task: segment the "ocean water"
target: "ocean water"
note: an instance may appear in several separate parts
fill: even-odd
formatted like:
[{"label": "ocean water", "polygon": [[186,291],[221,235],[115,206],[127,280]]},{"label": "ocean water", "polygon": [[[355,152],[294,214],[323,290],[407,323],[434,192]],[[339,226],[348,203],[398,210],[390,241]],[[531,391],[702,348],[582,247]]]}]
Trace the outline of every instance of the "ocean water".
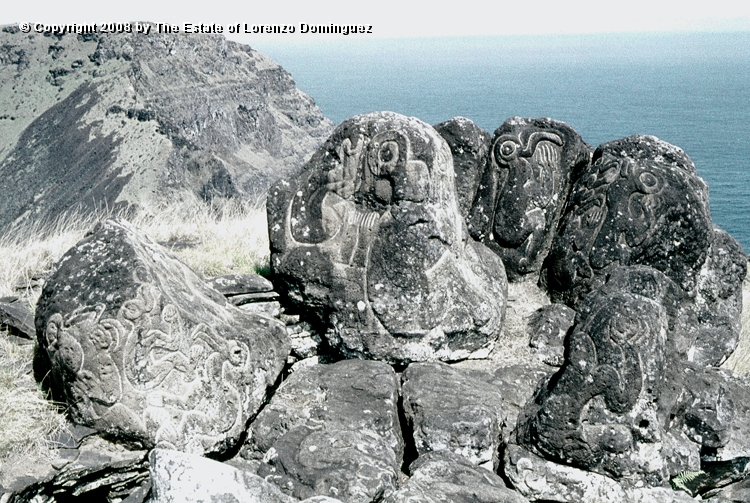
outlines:
[{"label": "ocean water", "polygon": [[433,125],[458,115],[469,118],[491,133],[509,116],[550,117],[569,123],[592,146],[634,134],[651,134],[682,148],[693,160],[701,177],[709,184],[712,220],[739,240],[746,252],[750,253],[750,32],[717,34],[641,34],[403,39],[338,39],[306,42],[258,42],[250,45],[273,58],[291,73],[299,88],[314,98],[326,116],[337,123],[356,114],[379,110],[388,110],[417,117]]}]

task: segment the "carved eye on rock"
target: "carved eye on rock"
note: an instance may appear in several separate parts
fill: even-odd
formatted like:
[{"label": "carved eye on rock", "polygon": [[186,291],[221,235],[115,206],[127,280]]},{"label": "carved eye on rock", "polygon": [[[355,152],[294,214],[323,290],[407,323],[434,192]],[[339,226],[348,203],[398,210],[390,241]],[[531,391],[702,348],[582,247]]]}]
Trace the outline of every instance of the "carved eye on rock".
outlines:
[{"label": "carved eye on rock", "polygon": [[499,140],[496,144],[495,149],[495,157],[497,162],[500,163],[501,162],[506,163],[515,159],[518,157],[518,153],[520,146],[516,141],[512,140],[506,140],[501,142]]},{"label": "carved eye on rock", "polygon": [[399,165],[406,163],[410,154],[410,147],[408,138],[402,133],[398,131],[387,131],[377,135],[372,141],[368,162],[371,171],[374,175],[379,176],[389,175],[395,171]]},{"label": "carved eye on rock", "polygon": [[391,172],[398,161],[399,155],[399,147],[397,142],[393,141],[387,141],[382,144],[378,152],[378,159],[381,173],[384,172]]}]

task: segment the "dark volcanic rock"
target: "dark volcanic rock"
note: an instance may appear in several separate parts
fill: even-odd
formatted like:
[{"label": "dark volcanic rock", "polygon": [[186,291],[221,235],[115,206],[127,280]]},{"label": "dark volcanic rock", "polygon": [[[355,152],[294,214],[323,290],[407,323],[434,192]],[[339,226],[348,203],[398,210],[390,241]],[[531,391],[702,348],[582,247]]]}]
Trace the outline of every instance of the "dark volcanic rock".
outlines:
[{"label": "dark volcanic rock", "polygon": [[118,501],[127,496],[148,480],[148,470],[147,451],[143,450],[132,451],[95,435],[72,443],[66,443],[58,450],[56,458],[37,466],[38,477],[16,474],[18,467],[10,466],[4,468],[2,475],[4,485],[0,485],[0,501],[10,501],[16,503],[83,500],[92,501]]},{"label": "dark volcanic rock", "polygon": [[502,258],[510,281],[521,280],[525,275],[538,273],[548,252],[569,193],[571,181],[589,164],[590,148],[572,128],[562,122],[547,118],[531,119],[512,117],[495,131],[489,157],[477,193],[467,220],[469,231],[473,237],[483,242]]},{"label": "dark volcanic rock", "polygon": [[560,367],[564,361],[564,342],[569,329],[573,326],[575,319],[575,311],[562,304],[550,304],[539,309],[533,313],[528,322],[529,331],[531,332],[530,345],[537,349],[537,354],[541,361],[549,365]]},{"label": "dark volcanic rock", "polygon": [[691,160],[681,149],[650,136],[633,136],[600,145],[595,152],[590,166],[574,183],[569,202],[549,256],[547,282],[552,300],[574,307],[591,291],[603,284],[608,270],[617,265],[648,265],[663,272],[687,292],[693,292],[697,285],[699,272],[707,257],[714,235],[708,204],[708,190],[704,181],[699,178]]},{"label": "dark volcanic rock", "polygon": [[494,369],[487,381],[498,390],[503,398],[503,409],[505,413],[505,427],[503,431],[503,445],[507,442],[517,424],[517,421],[523,410],[529,403],[535,395],[538,389],[547,382],[554,372],[555,368],[539,363],[521,363],[501,366]]},{"label": "dark volcanic rock", "polygon": [[299,177],[276,184],[270,191],[267,207],[273,269],[276,287],[298,305],[317,314],[331,328],[327,334],[330,345],[348,356],[382,359],[392,362],[462,359],[479,350],[487,350],[500,334],[506,305],[507,285],[502,261],[486,247],[470,239],[457,206],[451,153],[444,139],[430,126],[414,118],[383,112],[354,117],[342,123],[313,157]]},{"label": "dark volcanic rock", "polygon": [[[723,231],[717,229],[715,242],[711,245],[711,252],[699,275],[697,292],[695,296],[690,296],[664,274],[649,266],[619,266],[611,269],[602,291],[610,293],[626,292],[644,296],[661,304],[666,310],[669,320],[668,326],[670,353],[674,352],[680,359],[701,364],[718,366],[732,353],[737,345],[741,330],[742,281],[744,277],[746,262],[737,242]],[[730,247],[721,246],[727,242],[735,245],[739,251]]]},{"label": "dark volcanic rock", "polygon": [[652,486],[664,485],[670,475],[669,457],[662,445],[665,429],[658,419],[656,409],[667,359],[667,312],[660,304],[644,297],[631,294],[595,292],[586,298],[568,340],[565,364],[536,397],[535,405],[525,412],[529,417],[518,422],[518,441],[550,460],[617,478],[640,478],[642,482]]},{"label": "dark volcanic rock", "polygon": [[742,286],[747,273],[748,261],[742,246],[731,235],[719,228],[714,228],[714,238],[709,251],[707,259],[699,273],[694,304],[683,310],[685,316],[680,316],[681,326],[691,344],[688,350],[688,360],[699,363],[717,366],[724,362],[737,347],[742,329]]},{"label": "dark volcanic rock", "polygon": [[256,274],[229,274],[210,278],[206,281],[208,285],[215,289],[225,296],[230,297],[238,295],[265,293],[273,291],[273,284],[265,278]]},{"label": "dark volcanic rock", "polygon": [[399,382],[391,367],[381,362],[357,360],[345,360],[331,365],[314,365],[295,372],[280,386],[273,398],[253,422],[247,443],[242,452],[243,458],[263,460],[257,473],[280,486],[284,491],[298,498],[320,495],[332,496],[347,502],[369,502],[385,496],[394,490],[403,455],[403,446],[397,408]]},{"label": "dark volcanic rock", "polygon": [[518,493],[506,487],[504,481],[496,474],[475,466],[463,457],[443,451],[438,453],[427,453],[415,461],[410,468],[411,478],[396,492],[384,500],[384,503],[525,503],[529,502]]},{"label": "dark volcanic rock", "polygon": [[456,192],[461,214],[466,218],[471,207],[487,162],[490,145],[491,135],[479,127],[470,120],[462,117],[456,117],[434,126],[437,132],[445,139],[449,146],[453,157],[456,182]]},{"label": "dark volcanic rock", "polygon": [[33,311],[25,304],[11,298],[0,299],[0,330],[8,329],[11,334],[31,339],[35,339],[34,315]]},{"label": "dark volcanic rock", "polygon": [[490,384],[472,377],[469,372],[460,370],[439,362],[411,364],[402,374],[402,390],[404,414],[411,429],[417,452],[420,456],[428,452],[446,451],[461,455],[473,464],[492,470],[497,469],[501,436],[505,421],[503,398],[499,390]]},{"label": "dark volcanic rock", "polygon": [[267,387],[275,382],[289,352],[289,341],[281,322],[264,316],[246,314],[227,303],[224,297],[208,286],[185,265],[169,256],[165,249],[126,222],[105,221],[64,255],[47,281],[37,306],[36,327],[39,344],[50,360],[53,392],[71,406],[70,412],[75,421],[114,436],[139,441],[148,446],[158,445],[199,453],[223,452],[237,443],[249,419],[261,406]]},{"label": "dark volcanic rock", "polygon": [[661,420],[675,435],[683,434],[700,448],[702,455],[702,465],[713,463],[715,476],[717,463],[750,458],[750,446],[747,440],[750,433],[750,381],[734,374],[729,371],[703,367],[699,365],[674,363],[668,367],[665,377],[665,383],[659,405]]},{"label": "dark volcanic rock", "polygon": [[152,29],[148,36],[136,33],[48,36],[3,30],[0,34],[0,94],[5,110],[13,111],[13,120],[0,120],[0,230],[12,222],[50,221],[69,210],[115,209],[135,205],[148,208],[190,194],[204,198],[245,198],[264,193],[273,181],[298,169],[333,128],[311,99],[296,89],[291,76],[273,61],[246,46],[209,34],[158,34]]}]

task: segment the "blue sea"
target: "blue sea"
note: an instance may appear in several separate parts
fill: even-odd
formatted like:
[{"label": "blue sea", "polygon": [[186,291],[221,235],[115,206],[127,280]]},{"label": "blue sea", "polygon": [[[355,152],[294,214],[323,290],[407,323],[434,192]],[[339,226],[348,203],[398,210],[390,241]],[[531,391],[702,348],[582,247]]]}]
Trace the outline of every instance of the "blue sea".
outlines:
[{"label": "blue sea", "polygon": [[378,110],[388,110],[417,117],[433,125],[455,116],[466,116],[491,133],[509,116],[550,117],[569,123],[591,146],[634,134],[651,134],[682,148],[693,160],[701,177],[708,182],[713,222],[735,236],[750,254],[750,32],[717,34],[705,33],[582,35],[392,39],[339,38],[319,41],[250,43],[252,47],[272,57],[291,73],[299,88],[314,98],[327,117],[338,123],[353,115]]}]

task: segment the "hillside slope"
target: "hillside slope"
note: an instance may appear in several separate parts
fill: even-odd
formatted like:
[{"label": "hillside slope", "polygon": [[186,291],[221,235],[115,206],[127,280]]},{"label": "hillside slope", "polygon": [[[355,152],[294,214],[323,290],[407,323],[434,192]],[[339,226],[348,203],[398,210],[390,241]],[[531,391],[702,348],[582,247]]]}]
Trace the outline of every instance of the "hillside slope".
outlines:
[{"label": "hillside slope", "polygon": [[13,25],[0,30],[0,230],[14,223],[45,222],[72,208],[87,210],[128,206],[146,207],[183,196],[187,190],[205,199],[249,197],[262,192],[275,180],[297,169],[332,130],[332,124],[308,96],[297,89],[289,73],[263,54],[217,35],[105,34],[54,36],[22,33]]}]

